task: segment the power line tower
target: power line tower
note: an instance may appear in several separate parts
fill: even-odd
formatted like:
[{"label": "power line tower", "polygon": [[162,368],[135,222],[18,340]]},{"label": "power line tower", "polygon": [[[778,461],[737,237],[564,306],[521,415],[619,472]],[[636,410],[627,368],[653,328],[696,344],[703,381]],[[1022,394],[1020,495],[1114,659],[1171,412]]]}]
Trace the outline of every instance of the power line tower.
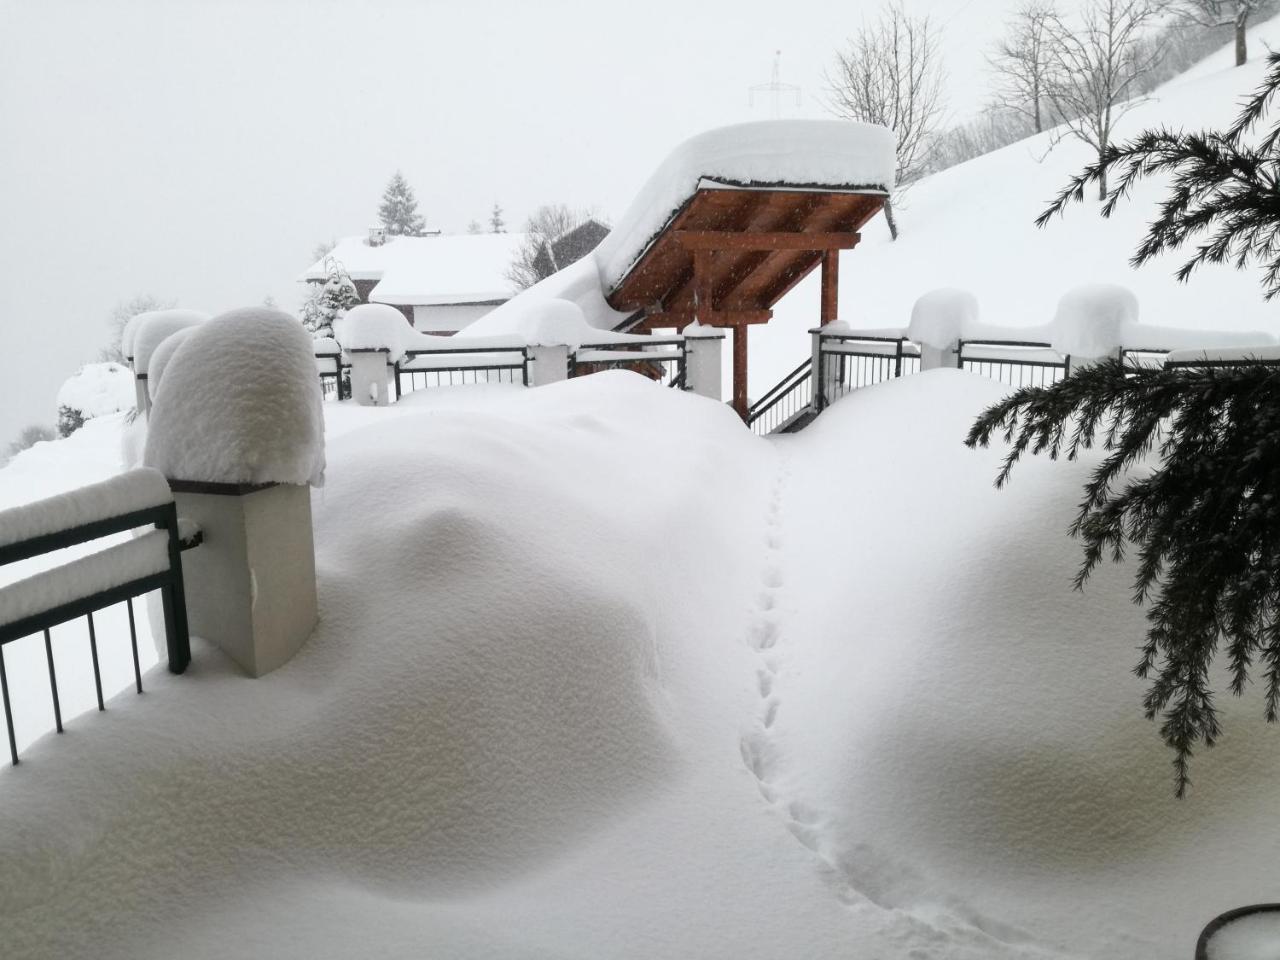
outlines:
[{"label": "power line tower", "polygon": [[773,62],[770,82],[751,86],[749,90],[749,106],[755,107],[757,94],[771,96],[771,115],[774,120],[780,118],[783,97],[794,100],[794,106],[798,108],[801,104],[801,89],[798,85],[782,82],[780,78],[780,64],[781,50],[776,50]]}]

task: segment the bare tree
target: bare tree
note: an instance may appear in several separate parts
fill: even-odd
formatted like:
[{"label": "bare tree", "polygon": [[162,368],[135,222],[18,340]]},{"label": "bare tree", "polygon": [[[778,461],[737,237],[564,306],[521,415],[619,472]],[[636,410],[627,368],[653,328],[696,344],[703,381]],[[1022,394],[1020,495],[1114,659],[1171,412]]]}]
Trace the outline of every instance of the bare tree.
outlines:
[{"label": "bare tree", "polygon": [[1176,0],[1175,9],[1183,19],[1208,28],[1232,27],[1234,31],[1235,63],[1238,67],[1247,61],[1247,29],[1251,17],[1270,5],[1264,0]]},{"label": "bare tree", "polygon": [[[900,190],[928,172],[931,144],[942,118],[944,106],[942,91],[944,76],[939,49],[939,35],[928,17],[912,17],[896,2],[882,9],[878,19],[864,24],[845,50],[837,53],[833,68],[827,75],[829,107],[838,116],[889,127],[897,137],[896,187]],[[898,231],[891,200],[884,206],[892,237],[897,238]]]},{"label": "bare tree", "polygon": [[930,164],[928,172],[932,174],[994,151],[1032,135],[1032,124],[1025,114],[994,102],[973,118],[953,126],[936,135],[930,149]]},{"label": "bare tree", "polygon": [[107,319],[107,324],[110,331],[108,346],[101,350],[99,356],[101,361],[123,363],[125,359],[122,350],[122,342],[124,329],[129,320],[139,313],[174,308],[177,301],[161,299],[147,292],[118,303],[113,307]]},{"label": "bare tree", "polygon": [[997,78],[994,98],[997,104],[1022,114],[1030,122],[1035,133],[1043,132],[1050,104],[1048,92],[1053,80],[1053,73],[1057,66],[1051,29],[1055,15],[1054,7],[1046,0],[1027,0],[1016,12],[1006,28],[1006,32],[987,59]]},{"label": "bare tree", "polygon": [[[508,277],[518,289],[527,288],[579,259],[593,248],[607,231],[607,225],[592,208],[575,208],[562,204],[549,204],[538,207],[525,224],[525,237],[508,271]],[[580,240],[573,235],[582,228]],[[600,225],[594,229],[586,229],[593,223]]]},{"label": "bare tree", "polygon": [[[1049,23],[1054,64],[1048,92],[1052,107],[1063,120],[1062,135],[1073,137],[1089,145],[1101,159],[1110,141],[1117,121],[1137,104],[1144,77],[1154,69],[1163,55],[1164,45],[1144,35],[1166,8],[1159,0],[1091,0],[1080,12],[1078,22],[1071,24],[1055,13]],[[1107,189],[1105,177],[1099,181],[1099,197],[1105,200]]]}]

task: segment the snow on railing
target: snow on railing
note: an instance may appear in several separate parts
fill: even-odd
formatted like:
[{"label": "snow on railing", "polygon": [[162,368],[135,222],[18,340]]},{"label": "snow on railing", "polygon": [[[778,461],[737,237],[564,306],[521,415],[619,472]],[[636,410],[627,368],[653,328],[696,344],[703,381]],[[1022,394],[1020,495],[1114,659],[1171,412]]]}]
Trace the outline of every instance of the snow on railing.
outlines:
[{"label": "snow on railing", "polygon": [[0,511],[0,566],[28,560],[115,534],[151,526],[153,531],[0,587],[0,697],[3,701],[12,764],[19,763],[4,655],[4,645],[43,633],[56,730],[61,734],[63,728],[50,629],[83,616],[86,620],[99,711],[105,709],[93,613],[119,603],[127,604],[136,688],[142,693],[133,598],[160,589],[163,603],[169,669],[176,674],[186,670],[190,654],[180,550],[200,543],[198,531],[186,531],[188,540],[183,544],[172,491],[161,473],[144,468],[34,503]]}]

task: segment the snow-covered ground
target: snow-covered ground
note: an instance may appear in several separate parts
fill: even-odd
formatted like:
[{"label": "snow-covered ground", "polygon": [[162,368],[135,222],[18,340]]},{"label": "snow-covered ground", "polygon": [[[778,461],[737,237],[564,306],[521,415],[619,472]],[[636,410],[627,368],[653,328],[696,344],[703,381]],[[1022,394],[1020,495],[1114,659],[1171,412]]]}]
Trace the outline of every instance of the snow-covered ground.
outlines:
[{"label": "snow-covered ground", "polygon": [[[940,370],[857,392],[796,438],[754,438],[724,406],[616,372],[537,389],[426,390],[389,409],[327,404],[327,486],[314,492],[321,625],[296,660],[260,681],[244,679],[201,642],[186,676],[151,671],[143,698],[126,691],[98,714],[26,748],[20,768],[0,770],[0,890],[7,956],[829,957],[1162,957],[1184,954],[1213,913],[1263,896],[1280,842],[1272,811],[1280,761],[1255,697],[1226,706],[1227,737],[1196,763],[1191,797],[1174,801],[1167,754],[1139,710],[1140,683],[1129,675],[1142,625],[1120,570],[1103,571],[1083,596],[1069,586],[1078,548],[1064,533],[1084,467],[1027,463],[1006,493],[990,489],[998,453],[969,451],[959,443],[972,416],[1001,389],[971,374]],[[33,449],[0,474],[10,492],[77,450],[106,473],[105,417],[70,439]]]}]

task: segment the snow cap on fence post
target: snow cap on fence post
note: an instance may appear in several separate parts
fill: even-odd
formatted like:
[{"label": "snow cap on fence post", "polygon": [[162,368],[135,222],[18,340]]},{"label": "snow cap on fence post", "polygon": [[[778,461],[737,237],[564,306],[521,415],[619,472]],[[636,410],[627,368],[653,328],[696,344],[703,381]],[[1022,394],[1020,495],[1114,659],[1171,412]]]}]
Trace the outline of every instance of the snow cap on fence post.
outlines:
[{"label": "snow cap on fence post", "polygon": [[589,325],[581,308],[571,301],[559,298],[550,298],[530,302],[523,324],[531,361],[531,386],[541,386],[567,379],[569,354],[594,336],[601,336],[603,332]]},{"label": "snow cap on fence post", "polygon": [[411,341],[419,336],[399,310],[386,304],[368,303],[355,306],[334,323],[334,336],[351,360],[351,396],[361,405],[385,405],[390,402],[388,383],[388,367],[399,363]]},{"label": "snow cap on fence post", "polygon": [[705,326],[695,321],[684,328],[686,363],[685,374],[685,389],[717,401],[722,400],[722,363],[721,358],[724,335],[722,330]]},{"label": "snow cap on fence post", "polygon": [[1125,331],[1138,323],[1139,307],[1136,296],[1125,287],[1113,284],[1093,284],[1074,287],[1061,297],[1050,329],[1050,342],[1053,349],[1064,356],[1069,356],[1071,369],[1077,369],[1120,354]]},{"label": "snow cap on fence post", "polygon": [[309,334],[293,317],[271,308],[250,308],[228,312],[185,333],[164,366],[147,436],[143,462],[162,471],[171,483],[180,518],[199,525],[205,543],[183,555],[187,608],[191,633],[217,645],[249,674],[257,677],[287,662],[308,638],[317,620],[317,608],[310,486],[322,484],[325,460],[321,396]]},{"label": "snow cap on fence post", "polygon": [[968,291],[956,288],[939,288],[924,294],[913,305],[907,332],[908,338],[920,345],[920,370],[955,367],[956,351],[965,329],[976,326],[979,319],[979,307],[976,298]]},{"label": "snow cap on fence post", "polygon": [[137,411],[144,414],[149,413],[151,406],[151,393],[148,388],[150,360],[162,342],[178,331],[196,326],[208,320],[208,315],[195,310],[174,309],[145,312],[137,315],[128,321],[122,335],[122,351],[132,366],[136,382]]}]

